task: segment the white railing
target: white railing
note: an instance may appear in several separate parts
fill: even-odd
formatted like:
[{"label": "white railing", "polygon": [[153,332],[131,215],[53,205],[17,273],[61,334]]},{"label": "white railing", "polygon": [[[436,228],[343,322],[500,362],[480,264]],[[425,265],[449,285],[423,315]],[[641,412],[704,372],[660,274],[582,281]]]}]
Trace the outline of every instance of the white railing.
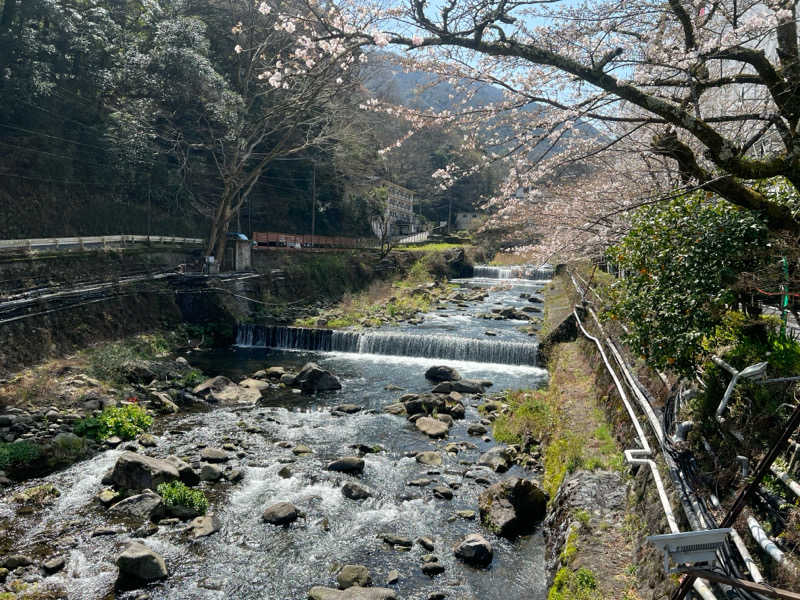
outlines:
[{"label": "white railing", "polygon": [[88,246],[98,246],[107,247],[111,245],[121,245],[143,243],[181,244],[202,245],[206,241],[201,238],[192,238],[168,236],[126,235],[112,235],[108,236],[73,237],[51,238],[39,238],[8,240],[0,240],[0,251],[9,250],[63,249],[76,246],[82,249]]},{"label": "white railing", "polygon": [[400,244],[420,243],[427,241],[429,236],[429,232],[425,231],[409,236],[398,239],[395,243]]}]

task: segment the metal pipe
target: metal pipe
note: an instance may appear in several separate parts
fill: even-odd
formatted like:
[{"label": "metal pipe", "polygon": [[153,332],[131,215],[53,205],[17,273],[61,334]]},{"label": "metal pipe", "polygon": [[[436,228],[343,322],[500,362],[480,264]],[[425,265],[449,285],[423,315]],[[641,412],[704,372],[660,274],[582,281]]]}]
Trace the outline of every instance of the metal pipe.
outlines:
[{"label": "metal pipe", "polygon": [[747,523],[751,534],[755,540],[762,548],[766,552],[779,564],[784,564],[786,559],[784,554],[767,535],[764,530],[755,518],[751,516],[747,516]]},{"label": "metal pipe", "polygon": [[762,583],[764,578],[742,539],[735,528],[731,528],[730,535],[743,560],[746,567],[752,579],[756,583]]},{"label": "metal pipe", "polygon": [[[643,458],[653,453],[650,446],[620,381],[610,364],[600,341],[585,329],[575,309],[573,314],[579,327],[584,335],[595,343],[601,355],[602,359],[614,382],[635,429],[642,448],[625,450],[624,454],[628,462],[632,464],[641,464],[649,466],[654,479],[659,497],[671,531],[675,533],[681,532],[667,495],[656,463],[648,458]],[[718,600],[706,583],[700,579],[696,579],[693,583],[693,589],[700,595],[703,600]],[[636,458],[633,454],[642,455]]]},{"label": "metal pipe", "polygon": [[762,362],[751,365],[740,371],[737,370],[718,356],[712,356],[712,361],[719,366],[731,373],[732,377],[727,387],[723,397],[716,411],[716,419],[722,423],[722,416],[729,401],[733,391],[740,378],[754,378],[763,375],[766,371],[768,364],[767,362]]},{"label": "metal pipe", "polygon": [[774,467],[771,467],[771,472],[783,482],[796,496],[800,497],[800,484],[794,480],[785,472],[779,470]]}]

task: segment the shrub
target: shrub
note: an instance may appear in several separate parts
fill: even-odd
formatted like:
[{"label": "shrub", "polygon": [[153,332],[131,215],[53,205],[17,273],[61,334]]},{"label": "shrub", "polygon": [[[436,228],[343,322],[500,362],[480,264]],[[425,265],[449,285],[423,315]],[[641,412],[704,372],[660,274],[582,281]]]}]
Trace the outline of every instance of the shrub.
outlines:
[{"label": "shrub", "polygon": [[4,443],[0,443],[0,470],[24,467],[37,460],[41,455],[41,450],[39,446],[30,442],[22,441],[24,442]]},{"label": "shrub", "polygon": [[626,277],[614,283],[614,303],[607,316],[624,320],[630,327],[629,341],[634,349],[644,355],[652,367],[673,368],[685,373],[692,372],[703,352],[702,341],[718,325],[725,306],[740,299],[732,288],[740,273],[758,268],[767,258],[766,227],[754,213],[739,209],[721,199],[707,199],[702,192],[677,198],[667,203],[645,207],[634,212],[631,229],[619,244],[609,250],[609,259],[626,272]]},{"label": "shrub", "polygon": [[191,489],[178,480],[170,483],[162,483],[157,486],[157,492],[162,498],[164,502],[167,506],[179,506],[191,509],[200,514],[205,514],[208,508],[209,503],[203,491]]},{"label": "shrub", "polygon": [[82,419],[75,424],[74,432],[78,435],[101,441],[112,436],[118,436],[124,440],[130,440],[147,430],[152,424],[153,419],[142,406],[135,404],[127,404],[120,407],[106,407],[98,417],[91,417]]}]

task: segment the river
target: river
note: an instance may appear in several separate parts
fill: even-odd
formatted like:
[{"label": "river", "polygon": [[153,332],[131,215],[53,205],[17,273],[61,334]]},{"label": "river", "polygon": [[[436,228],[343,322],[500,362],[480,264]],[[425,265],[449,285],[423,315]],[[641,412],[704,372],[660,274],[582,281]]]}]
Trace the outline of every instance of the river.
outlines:
[{"label": "river", "polygon": [[[160,419],[153,432],[160,442],[151,455],[175,454],[197,462],[199,447],[231,444],[233,461],[245,474],[238,484],[204,484],[222,525],[220,533],[189,542],[180,523],[162,526],[144,541],[165,557],[171,576],[145,589],[150,599],[233,599],[302,600],[313,585],[335,586],[336,569],[348,563],[368,566],[375,586],[385,586],[387,573],[395,568],[401,574],[395,588],[400,598],[425,600],[434,592],[446,592],[447,598],[483,600],[542,600],[546,597],[542,535],[538,532],[510,541],[495,537],[475,520],[458,517],[456,510],[477,510],[477,497],[487,483],[511,475],[536,476],[516,466],[502,476],[474,466],[480,454],[495,445],[491,439],[467,435],[467,425],[481,421],[476,402],[465,396],[466,418],[455,422],[446,440],[431,441],[404,418],[380,411],[404,393],[428,392],[432,386],[422,375],[431,364],[446,364],[457,368],[463,377],[493,381],[489,392],[542,386],[548,374],[535,365],[535,339],[519,331],[520,321],[479,318],[496,307],[531,307],[531,303],[519,294],[535,294],[547,281],[511,278],[517,271],[492,272],[488,266],[480,274],[507,276],[502,279],[482,277],[457,282],[464,287],[487,289],[485,301],[438,306],[419,323],[369,332],[373,342],[350,344],[348,351],[260,348],[257,333],[242,327],[239,347],[187,356],[191,363],[210,375],[224,374],[236,380],[266,366],[298,367],[311,359],[337,375],[343,389],[311,396],[288,395],[256,406],[220,408]],[[102,488],[101,479],[122,451],[111,450],[40,480],[53,483],[62,493],[57,502],[32,516],[16,515],[14,505],[0,502],[0,515],[28,520],[21,546],[32,547],[45,541],[63,546],[68,568],[47,580],[63,585],[74,599],[137,598],[141,592],[112,593],[116,572],[113,560],[134,532],[121,521],[118,535],[90,536],[93,529],[115,523],[92,499]],[[372,497],[360,502],[343,497],[339,486],[352,476],[325,471],[325,465],[334,458],[356,454],[354,444],[383,447],[383,451],[365,454],[365,470],[358,480],[372,491]],[[494,546],[494,559],[487,569],[470,568],[453,557],[452,546],[467,534],[479,532]],[[378,537],[386,531],[412,539],[431,537],[444,573],[433,578],[421,573],[421,555],[429,553],[415,543],[409,552],[394,550]],[[266,524],[260,519],[263,509],[277,502],[294,502],[306,515],[286,529]],[[444,458],[443,466],[432,468],[419,463],[412,456],[421,450],[439,450]],[[330,408],[343,403],[357,403],[363,410],[353,415],[333,416]],[[514,364],[462,361],[459,351],[488,356]],[[453,489],[453,500],[436,499],[430,489],[439,482]],[[290,448],[299,442],[312,448],[309,455],[295,456]],[[432,479],[429,486],[408,486],[409,480]],[[458,453],[444,451],[444,445],[458,443]],[[415,348],[429,348],[417,356]]]}]

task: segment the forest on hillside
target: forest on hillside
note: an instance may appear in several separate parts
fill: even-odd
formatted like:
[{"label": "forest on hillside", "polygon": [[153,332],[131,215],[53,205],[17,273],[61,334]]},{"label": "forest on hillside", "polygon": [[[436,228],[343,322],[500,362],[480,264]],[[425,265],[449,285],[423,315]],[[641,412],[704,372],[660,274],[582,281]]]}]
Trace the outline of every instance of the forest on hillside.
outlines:
[{"label": "forest on hillside", "polygon": [[[387,59],[379,53],[361,60],[333,85],[318,89],[296,102],[295,90],[278,91],[255,71],[249,52],[237,52],[237,40],[246,35],[259,38],[259,53],[279,52],[286,39],[273,33],[272,16],[258,11],[259,3],[210,0],[121,3],[111,0],[52,2],[45,0],[4,0],[0,17],[0,203],[0,238],[127,233],[207,235],[215,208],[227,192],[240,207],[232,213],[229,230],[249,232],[263,230],[309,233],[315,196],[317,233],[323,234],[369,235],[367,191],[385,178],[415,191],[421,216],[434,223],[447,218],[448,210],[470,210],[494,190],[503,173],[499,168],[483,169],[443,191],[430,174],[455,161],[467,168],[481,161],[477,151],[463,151],[458,130],[431,129],[427,135],[414,136],[389,156],[380,153],[409,129],[401,118],[387,118],[358,108],[371,97],[411,103],[415,95],[412,78],[396,77],[397,71],[373,68]],[[436,102],[450,102],[444,89]]]}]

